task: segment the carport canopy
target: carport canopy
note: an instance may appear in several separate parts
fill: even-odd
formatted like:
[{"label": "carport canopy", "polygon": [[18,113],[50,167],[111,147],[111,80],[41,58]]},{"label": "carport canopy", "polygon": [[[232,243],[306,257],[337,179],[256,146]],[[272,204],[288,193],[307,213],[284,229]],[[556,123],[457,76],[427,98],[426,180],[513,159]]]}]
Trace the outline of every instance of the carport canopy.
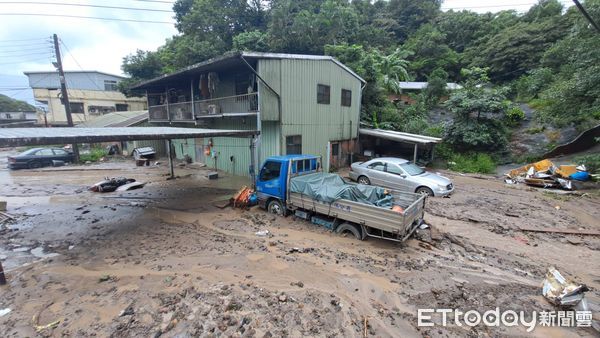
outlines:
[{"label": "carport canopy", "polygon": [[[169,156],[171,173],[173,177],[172,153],[171,140],[176,139],[216,137],[229,137],[250,138],[258,135],[260,131],[250,130],[229,130],[173,127],[122,127],[100,128],[85,128],[57,127],[55,128],[0,128],[0,147],[7,147],[82,143],[96,143],[116,141],[157,140],[167,140],[169,144]],[[251,142],[251,147],[254,148],[254,142]],[[252,155],[255,149],[251,149]]]},{"label": "carport canopy", "polygon": [[[405,143],[414,144],[414,150],[413,163],[416,163],[417,157],[418,145],[431,145],[432,147],[436,144],[441,142],[443,140],[440,138],[416,134],[407,133],[388,130],[360,128],[359,131],[360,134],[371,136],[377,138],[387,139],[392,141]],[[433,159],[433,150],[431,153]]]}]

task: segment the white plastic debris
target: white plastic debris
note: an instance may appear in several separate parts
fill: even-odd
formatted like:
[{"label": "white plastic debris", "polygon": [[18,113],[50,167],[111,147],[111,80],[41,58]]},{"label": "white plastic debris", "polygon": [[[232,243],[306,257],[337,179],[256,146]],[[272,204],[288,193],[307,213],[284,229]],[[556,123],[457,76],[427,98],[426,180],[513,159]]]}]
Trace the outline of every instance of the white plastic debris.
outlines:
[{"label": "white plastic debris", "polygon": [[6,315],[12,311],[10,308],[6,308],[4,309],[0,309],[0,317],[2,317]]},{"label": "white plastic debris", "polygon": [[545,298],[555,305],[570,307],[575,306],[583,300],[584,296],[584,292],[590,290],[583,284],[578,284],[571,280],[566,278],[558,271],[554,267],[550,267],[542,284],[542,293]]},{"label": "white plastic debris", "polygon": [[428,224],[424,223],[422,223],[419,227],[419,229],[426,229],[430,227]]},{"label": "white plastic debris", "polygon": [[269,230],[263,230],[256,232],[255,235],[261,237],[265,237],[269,235],[270,234]]}]

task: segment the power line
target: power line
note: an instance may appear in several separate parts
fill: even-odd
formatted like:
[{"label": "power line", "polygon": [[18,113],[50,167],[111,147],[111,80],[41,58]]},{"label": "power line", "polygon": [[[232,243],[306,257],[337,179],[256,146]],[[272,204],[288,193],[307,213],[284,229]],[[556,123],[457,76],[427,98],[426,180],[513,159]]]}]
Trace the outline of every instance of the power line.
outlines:
[{"label": "power line", "polygon": [[114,21],[135,22],[142,23],[168,24],[174,25],[174,22],[158,21],[144,20],[128,19],[124,19],[101,17],[80,16],[74,15],[53,14],[31,13],[0,13],[0,16],[32,16],[55,17],[79,18],[84,19],[93,19],[97,20]]},{"label": "power line", "polygon": [[51,52],[49,51],[46,52],[30,53],[14,55],[0,55],[0,58],[11,58],[24,57],[32,55],[46,55],[51,56]]},{"label": "power line", "polygon": [[23,39],[5,40],[0,40],[0,43],[9,42],[17,42],[28,41],[41,40],[45,40],[49,37],[44,37],[46,38],[39,38],[27,39]]},{"label": "power line", "polygon": [[133,0],[131,1],[147,2],[156,3],[160,3],[173,4],[175,3],[171,1],[155,0]]},{"label": "power line", "polygon": [[[111,98],[89,75],[89,74],[84,72],[84,74],[97,89],[108,99],[112,101],[115,99]],[[82,70],[84,70],[77,60],[71,52],[62,39],[59,39],[59,43],[64,47],[67,52],[67,53],[73,60],[78,67]],[[128,118],[128,117],[118,113],[119,112],[112,112],[115,114],[122,117]]]},{"label": "power line", "polygon": [[21,47],[43,46],[49,46],[47,45],[51,42],[50,41],[47,41],[43,42],[38,42],[18,43],[16,44],[12,43],[8,43],[8,44],[0,42],[0,48],[4,48]]},{"label": "power line", "polygon": [[37,51],[50,50],[50,46],[48,46],[46,47],[27,48],[22,49],[10,50],[0,50],[1,55],[2,54],[7,53],[19,53],[31,51]]},{"label": "power line", "polygon": [[[488,8],[509,7],[527,6],[531,6],[539,4],[536,2],[532,2],[534,3],[529,3],[507,4],[491,5],[471,6],[454,6],[448,7],[442,6],[442,9],[469,9]],[[558,2],[564,5],[568,5],[569,4],[568,0],[567,2],[562,2],[560,1]]]},{"label": "power line", "polygon": [[22,60],[14,62],[8,62],[0,63],[0,65],[18,64],[26,63],[30,62],[41,61],[45,61],[52,60],[48,57],[43,57],[45,58],[41,58],[26,60]]},{"label": "power line", "polygon": [[141,8],[116,6],[97,5],[89,4],[65,3],[53,3],[47,2],[25,1],[12,1],[10,2],[0,2],[0,4],[25,4],[48,5],[68,6],[87,7],[100,8],[113,9],[130,10],[141,11],[164,12],[173,12],[170,10],[159,9]]},{"label": "power line", "polygon": [[578,0],[573,0],[578,9],[584,16],[592,25],[599,32],[600,32],[600,28],[598,25],[591,17],[585,9]]}]

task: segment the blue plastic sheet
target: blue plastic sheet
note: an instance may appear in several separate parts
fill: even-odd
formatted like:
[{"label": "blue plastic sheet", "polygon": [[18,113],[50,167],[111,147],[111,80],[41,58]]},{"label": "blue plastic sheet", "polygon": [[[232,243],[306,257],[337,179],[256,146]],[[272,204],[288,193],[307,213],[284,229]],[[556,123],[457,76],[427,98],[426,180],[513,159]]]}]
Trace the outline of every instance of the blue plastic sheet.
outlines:
[{"label": "blue plastic sheet", "polygon": [[367,185],[346,183],[339,175],[326,173],[315,173],[295,177],[291,179],[290,186],[290,192],[299,193],[329,204],[339,199],[343,199],[381,207],[391,208],[393,204],[393,198],[384,188]]}]

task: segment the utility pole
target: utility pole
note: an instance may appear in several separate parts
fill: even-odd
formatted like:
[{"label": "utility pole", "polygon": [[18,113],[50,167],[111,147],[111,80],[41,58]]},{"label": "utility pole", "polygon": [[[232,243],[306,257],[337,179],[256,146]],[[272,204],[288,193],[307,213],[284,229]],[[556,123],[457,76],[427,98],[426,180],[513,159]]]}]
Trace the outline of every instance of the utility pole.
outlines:
[{"label": "utility pole", "polygon": [[[66,115],[67,121],[69,128],[74,126],[71,114],[71,109],[66,86],[66,81],[63,69],[60,51],[58,38],[57,34],[53,34],[53,39],[55,51],[56,59],[54,66],[58,69],[61,88],[61,92]],[[79,161],[79,151],[78,146],[75,142],[73,145],[72,143],[72,148],[74,156],[74,161],[77,162]]]},{"label": "utility pole", "polygon": [[573,0],[573,1],[578,9],[590,23],[599,33],[600,31],[600,27],[593,19],[588,13],[579,1],[580,0]]}]

